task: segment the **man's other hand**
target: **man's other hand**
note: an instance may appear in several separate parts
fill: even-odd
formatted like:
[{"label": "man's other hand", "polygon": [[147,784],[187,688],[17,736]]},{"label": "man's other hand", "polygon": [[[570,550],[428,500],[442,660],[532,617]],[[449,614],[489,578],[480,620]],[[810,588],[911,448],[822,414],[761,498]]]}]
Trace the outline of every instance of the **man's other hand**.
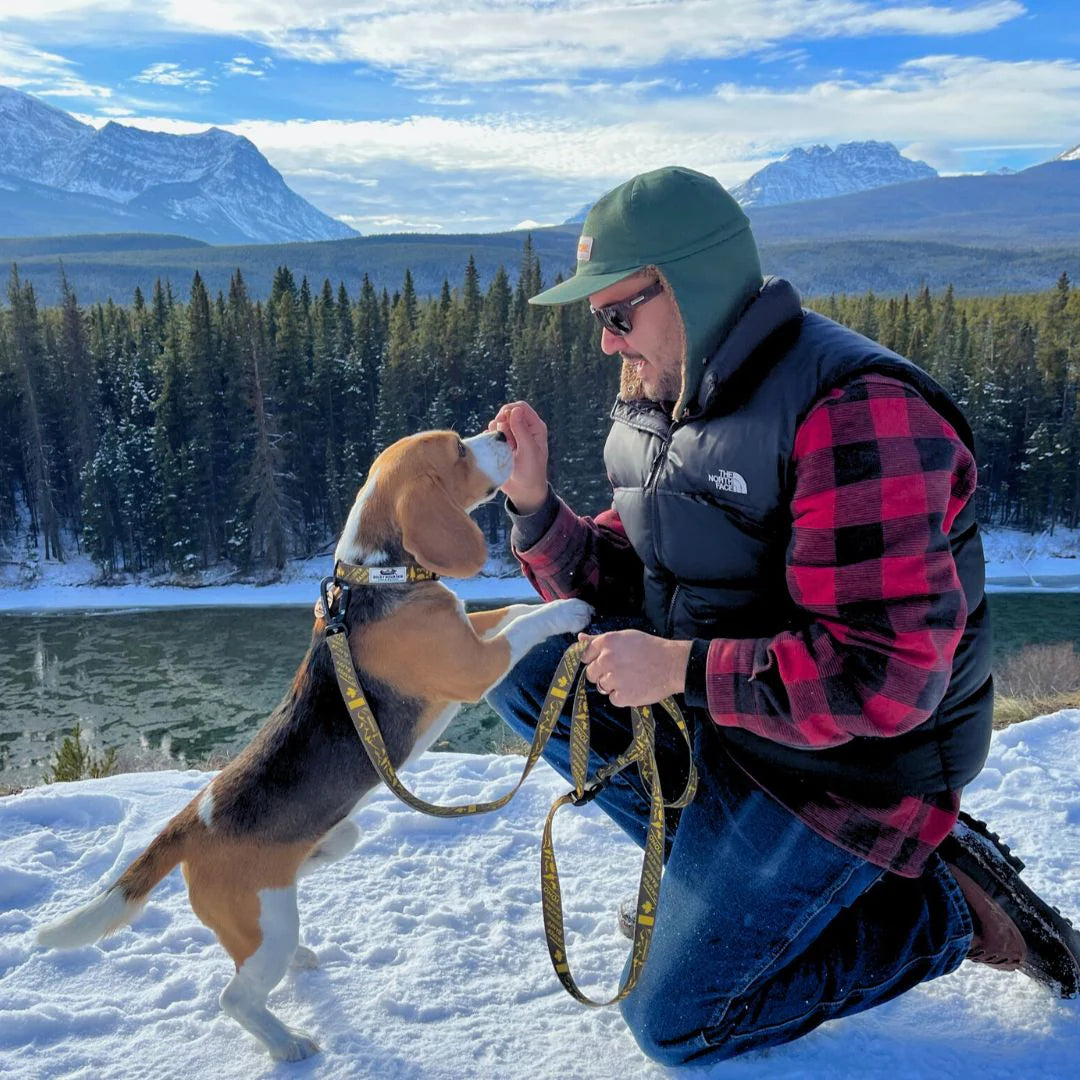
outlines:
[{"label": "man's other hand", "polygon": [[615,706],[625,707],[651,705],[670,695],[683,693],[685,686],[686,668],[693,642],[671,640],[654,636],[638,630],[618,630],[594,636],[580,633],[577,640],[588,643],[580,658],[586,666],[585,675]]}]

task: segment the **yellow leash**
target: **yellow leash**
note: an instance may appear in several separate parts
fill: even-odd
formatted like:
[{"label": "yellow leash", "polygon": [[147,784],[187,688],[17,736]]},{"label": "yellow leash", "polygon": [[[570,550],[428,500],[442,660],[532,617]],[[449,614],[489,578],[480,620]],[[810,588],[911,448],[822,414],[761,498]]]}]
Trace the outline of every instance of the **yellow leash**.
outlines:
[{"label": "yellow leash", "polygon": [[[350,650],[344,617],[348,594],[348,583],[363,584],[348,565],[339,563],[334,577],[322,583],[322,602],[326,623],[324,634],[331,656],[338,685],[363,747],[380,778],[402,802],[428,815],[445,818],[490,812],[505,806],[517,793],[539,759],[573,689],[574,693],[569,746],[573,790],[557,799],[548,814],[541,842],[541,887],[542,911],[549,954],[560,982],[575,999],[588,1006],[612,1005],[626,997],[637,983],[647,958],[657,912],[664,853],[665,809],[687,806],[696,793],[697,778],[689,730],[675,700],[670,697],[659,703],[674,722],[686,741],[689,758],[688,778],[681,796],[670,804],[664,802],[655,759],[655,720],[651,707],[632,708],[632,740],[628,749],[588,779],[590,720],[583,675],[578,677],[585,643],[575,642],[563,653],[549,686],[523,770],[514,788],[493,801],[446,806],[429,803],[410,792],[398,778],[376,720],[360,684]],[[616,996],[606,1002],[595,1002],[582,993],[571,976],[567,960],[560,885],[552,837],[554,813],[569,802],[580,806],[592,800],[612,777],[634,763],[650,796],[650,812],[640,879],[630,965]],[[328,587],[332,582],[341,588],[336,609]],[[425,580],[417,575],[405,580]]]}]

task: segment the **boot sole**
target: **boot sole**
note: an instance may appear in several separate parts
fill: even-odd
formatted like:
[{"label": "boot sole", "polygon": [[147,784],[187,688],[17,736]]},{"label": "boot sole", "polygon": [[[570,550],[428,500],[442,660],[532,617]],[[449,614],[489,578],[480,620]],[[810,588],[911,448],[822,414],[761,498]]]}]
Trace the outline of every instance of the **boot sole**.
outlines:
[{"label": "boot sole", "polygon": [[[1020,929],[1028,946],[1028,959],[1019,967],[1025,974],[1056,992],[1060,997],[1071,998],[1080,994],[1080,938],[1070,922],[1058,909],[1039,898],[1018,875],[1025,865],[986,824],[961,811],[959,817],[961,827],[969,836],[967,842],[960,836],[952,836],[938,851],[946,861],[954,863],[1000,904]],[[1007,879],[1001,875],[997,859],[1003,859],[1016,874]],[[1048,960],[1047,953],[1057,954],[1058,962]]]}]

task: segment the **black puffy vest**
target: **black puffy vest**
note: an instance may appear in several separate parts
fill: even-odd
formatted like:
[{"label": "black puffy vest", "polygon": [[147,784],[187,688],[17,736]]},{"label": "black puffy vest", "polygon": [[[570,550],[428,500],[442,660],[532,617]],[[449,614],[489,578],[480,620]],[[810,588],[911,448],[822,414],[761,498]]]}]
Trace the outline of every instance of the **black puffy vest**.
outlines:
[{"label": "black puffy vest", "polygon": [[[707,365],[696,400],[683,418],[674,422],[662,406],[648,401],[616,402],[604,455],[616,508],[644,568],[644,612],[659,633],[672,638],[771,637],[806,620],[787,593],[784,556],[791,536],[792,449],[798,425],[821,396],[857,375],[875,371],[903,381],[918,391],[973,449],[969,425],[945,391],[918,367],[870,340],[818,314],[802,310],[796,291],[784,280],[771,279]],[[991,728],[990,627],[984,593],[984,558],[971,503],[957,515],[949,538],[969,612],[944,698],[932,716],[913,731],[891,738],[857,737],[837,748],[810,750],[782,745],[737,728],[717,728],[732,754],[766,784],[768,773],[883,804],[901,795],[957,790],[979,773],[986,756]]]}]

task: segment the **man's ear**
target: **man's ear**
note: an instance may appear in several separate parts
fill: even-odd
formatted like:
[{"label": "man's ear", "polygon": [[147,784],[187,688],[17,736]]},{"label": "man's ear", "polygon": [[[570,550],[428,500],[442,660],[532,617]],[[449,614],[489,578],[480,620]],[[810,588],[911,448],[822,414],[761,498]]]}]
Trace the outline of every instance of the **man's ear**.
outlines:
[{"label": "man's ear", "polygon": [[402,532],[402,545],[420,565],[440,575],[463,578],[471,577],[482,568],[487,556],[486,544],[480,528],[451,498],[443,486],[431,477],[422,477],[405,486],[397,497],[396,516]]}]

